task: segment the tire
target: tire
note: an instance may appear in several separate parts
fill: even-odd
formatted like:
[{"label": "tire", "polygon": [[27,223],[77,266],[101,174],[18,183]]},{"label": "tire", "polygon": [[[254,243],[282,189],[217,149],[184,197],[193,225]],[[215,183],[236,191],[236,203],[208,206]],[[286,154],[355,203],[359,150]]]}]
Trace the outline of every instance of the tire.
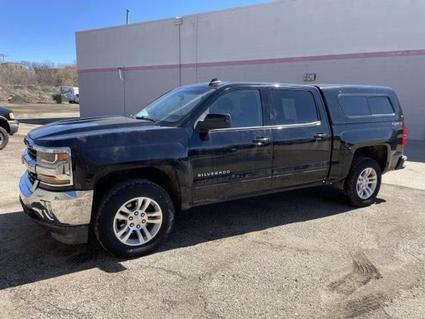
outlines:
[{"label": "tire", "polygon": [[[137,257],[149,254],[158,248],[158,247],[168,236],[172,230],[174,223],[174,208],[173,203],[169,195],[163,188],[156,184],[147,180],[141,179],[134,179],[119,184],[115,186],[104,196],[94,217],[93,228],[94,233],[103,248],[115,256],[124,257]],[[148,207],[144,211],[143,208],[146,203],[150,203]],[[142,219],[142,215],[145,215],[146,220]],[[129,239],[125,239],[130,232]],[[162,216],[162,222],[158,222]],[[128,232],[123,229],[128,229]]]},{"label": "tire", "polygon": [[[373,159],[366,157],[355,157],[353,160],[352,167],[344,185],[344,191],[351,204],[356,207],[364,207],[372,205],[376,201],[376,197],[380,190],[382,173],[379,164]],[[370,179],[365,180],[364,178],[359,180],[361,173],[363,177],[368,175],[370,171]],[[369,191],[364,190],[364,185],[368,185]],[[374,187],[372,181],[376,179],[376,183]],[[375,171],[375,178],[372,177]],[[359,189],[357,188],[359,182]]]},{"label": "tire", "polygon": [[7,131],[2,127],[0,127],[0,150],[4,149],[8,143],[9,139],[9,136]]}]

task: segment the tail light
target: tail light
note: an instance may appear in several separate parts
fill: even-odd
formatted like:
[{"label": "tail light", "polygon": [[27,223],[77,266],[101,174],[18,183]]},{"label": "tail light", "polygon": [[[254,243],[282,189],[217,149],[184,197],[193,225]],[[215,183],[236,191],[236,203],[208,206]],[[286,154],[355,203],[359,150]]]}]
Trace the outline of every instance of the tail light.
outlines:
[{"label": "tail light", "polygon": [[408,141],[408,128],[404,127],[406,128],[403,128],[402,133],[402,138],[401,145],[403,146],[407,145]]}]

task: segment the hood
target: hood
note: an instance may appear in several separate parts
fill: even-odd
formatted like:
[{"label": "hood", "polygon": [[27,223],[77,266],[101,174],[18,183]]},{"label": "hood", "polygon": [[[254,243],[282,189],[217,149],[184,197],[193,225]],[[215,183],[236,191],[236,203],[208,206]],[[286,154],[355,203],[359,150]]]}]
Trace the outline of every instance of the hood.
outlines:
[{"label": "hood", "polygon": [[107,117],[100,117],[84,118],[76,120],[65,120],[52,123],[33,130],[28,135],[32,140],[39,141],[47,141],[58,140],[88,137],[86,136],[105,134],[118,133],[124,130],[144,130],[157,128],[158,126],[149,121],[130,118],[122,116],[109,116]]},{"label": "hood", "polygon": [[68,120],[55,122],[32,131],[25,137],[25,144],[46,147],[69,147],[72,153],[74,165],[80,170],[95,170],[94,166],[103,166],[108,167],[119,164],[158,159],[163,159],[170,156],[174,158],[185,156],[188,135],[185,128],[166,126],[161,126],[149,121],[119,116],[112,117],[104,117],[88,118],[77,120]]}]

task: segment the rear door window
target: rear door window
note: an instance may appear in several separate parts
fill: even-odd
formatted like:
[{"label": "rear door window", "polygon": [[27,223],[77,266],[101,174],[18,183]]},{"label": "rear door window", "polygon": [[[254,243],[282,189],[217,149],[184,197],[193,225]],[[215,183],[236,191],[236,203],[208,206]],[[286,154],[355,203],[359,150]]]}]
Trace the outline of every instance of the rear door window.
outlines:
[{"label": "rear door window", "polygon": [[318,116],[315,101],[313,96],[310,92],[301,90],[281,89],[274,89],[272,92],[272,104],[270,116],[271,125],[298,124],[315,122],[318,120]]}]

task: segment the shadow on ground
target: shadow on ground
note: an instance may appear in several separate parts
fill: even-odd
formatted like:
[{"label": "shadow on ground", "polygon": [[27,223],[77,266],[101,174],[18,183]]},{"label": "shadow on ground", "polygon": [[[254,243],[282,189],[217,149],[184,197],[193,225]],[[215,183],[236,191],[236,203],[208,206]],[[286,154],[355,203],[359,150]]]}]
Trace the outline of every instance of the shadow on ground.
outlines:
[{"label": "shadow on ground", "polygon": [[[186,212],[182,212],[177,215],[175,229],[167,242],[163,244],[159,253],[210,241],[239,235],[292,223],[304,222],[350,211],[354,208],[347,205],[344,197],[332,188],[322,187],[318,188],[294,191],[196,208]],[[127,269],[120,264],[120,260],[112,257],[103,251],[97,244],[74,246],[69,246],[58,243],[21,212],[13,212],[0,215],[0,289],[14,287],[79,271],[96,267],[110,273],[123,271]]]}]

